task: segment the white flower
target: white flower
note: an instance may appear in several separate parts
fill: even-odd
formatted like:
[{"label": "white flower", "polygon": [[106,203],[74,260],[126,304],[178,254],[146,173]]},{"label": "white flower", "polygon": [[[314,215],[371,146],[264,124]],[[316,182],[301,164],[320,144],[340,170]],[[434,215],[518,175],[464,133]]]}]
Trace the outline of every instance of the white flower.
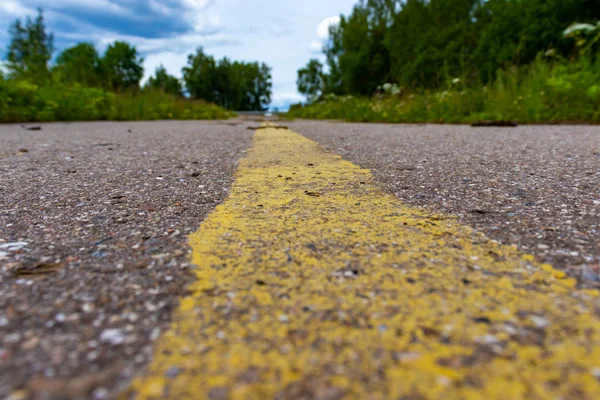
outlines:
[{"label": "white flower", "polygon": [[563,33],[564,37],[570,36],[575,33],[581,32],[586,33],[588,33],[594,31],[597,27],[593,25],[585,23],[574,23],[566,29]]}]

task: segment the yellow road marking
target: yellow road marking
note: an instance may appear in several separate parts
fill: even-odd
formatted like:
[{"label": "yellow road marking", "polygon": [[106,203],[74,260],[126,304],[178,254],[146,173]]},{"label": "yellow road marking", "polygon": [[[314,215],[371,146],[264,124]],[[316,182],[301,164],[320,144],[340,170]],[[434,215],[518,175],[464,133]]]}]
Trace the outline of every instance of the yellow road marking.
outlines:
[{"label": "yellow road marking", "polygon": [[537,264],[532,256],[519,254],[514,247],[501,246],[451,219],[409,207],[377,188],[371,173],[322,150],[316,143],[288,130],[268,128],[257,130],[251,151],[242,159],[229,198],[210,214],[197,233],[190,236],[198,278],[189,297],[182,299],[171,329],[160,338],[148,373],[134,381],[131,390],[141,398],[197,399],[208,398],[257,399],[280,398],[434,399],[438,398],[541,399],[600,399],[600,308],[595,291],[576,291],[575,281],[549,266]]}]

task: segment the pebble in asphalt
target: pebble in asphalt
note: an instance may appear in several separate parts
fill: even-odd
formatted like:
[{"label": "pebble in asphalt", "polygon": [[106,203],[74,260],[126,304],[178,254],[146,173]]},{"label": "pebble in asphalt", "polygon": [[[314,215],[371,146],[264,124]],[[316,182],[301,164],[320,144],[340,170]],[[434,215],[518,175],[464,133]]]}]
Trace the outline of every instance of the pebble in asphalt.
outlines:
[{"label": "pebble in asphalt", "polygon": [[[250,144],[252,132],[243,125],[208,122],[49,124],[37,132],[10,125],[0,127],[0,228],[0,264],[0,397],[24,388],[30,393],[49,392],[61,396],[111,397],[145,366],[152,352],[152,343],[168,325],[170,314],[190,279],[186,235],[195,231],[204,217],[226,196],[239,157]],[[504,243],[515,243],[523,250],[580,278],[580,286],[598,287],[600,215],[600,127],[564,127],[474,128],[462,126],[333,124],[322,122],[293,122],[290,128],[315,140],[358,165],[372,169],[382,186],[408,203],[452,215]]]},{"label": "pebble in asphalt", "polygon": [[291,129],[317,141],[328,149],[361,166],[370,169],[383,187],[408,204],[425,207],[433,211],[456,216],[460,222],[473,227],[504,244],[517,244],[522,251],[535,255],[538,260],[564,270],[579,280],[580,287],[600,288],[600,126],[523,126],[516,128],[473,128],[469,126],[356,124],[298,121],[288,124]]},{"label": "pebble in asphalt", "polygon": [[216,122],[147,122],[141,123],[100,123],[44,124],[41,131],[26,131],[15,125],[0,126],[0,246],[0,299],[0,399],[23,388],[32,396],[44,392],[51,394],[51,398],[112,397],[145,365],[152,353],[152,343],[168,325],[171,313],[190,280],[187,235],[195,231],[207,213],[226,197],[239,158],[251,142],[252,133],[243,125],[228,125]]}]

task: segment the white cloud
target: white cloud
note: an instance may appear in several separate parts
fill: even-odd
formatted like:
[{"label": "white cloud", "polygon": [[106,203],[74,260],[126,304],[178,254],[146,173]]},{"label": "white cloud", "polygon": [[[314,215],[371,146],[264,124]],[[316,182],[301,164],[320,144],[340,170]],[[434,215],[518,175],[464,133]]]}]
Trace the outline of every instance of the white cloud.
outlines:
[{"label": "white cloud", "polygon": [[340,22],[340,17],[338,16],[333,16],[323,20],[318,24],[317,29],[317,35],[319,39],[324,40],[328,39],[329,35],[329,30],[330,26],[334,26],[339,24]]},{"label": "white cloud", "polygon": [[297,103],[304,101],[304,96],[303,96],[296,92],[289,91],[282,92],[277,90],[272,97],[271,108],[286,109],[292,104]]},{"label": "white cloud", "polygon": [[[123,6],[107,0],[87,0],[83,1],[79,0],[52,0],[51,4],[43,7],[46,8],[55,10],[60,9],[85,9],[126,16],[134,16],[134,13],[129,9]],[[20,3],[29,5],[32,9],[40,5],[40,0],[21,0]],[[8,0],[10,2],[14,0]],[[2,0],[3,2],[7,0]]]},{"label": "white cloud", "polygon": [[221,20],[211,9],[214,4],[214,1],[204,0],[184,0],[184,4],[186,5],[186,10],[183,16],[194,29],[196,32],[218,29],[221,25]]},{"label": "white cloud", "polygon": [[12,17],[19,17],[25,15],[31,14],[36,11],[32,8],[26,7],[19,2],[15,0],[1,0],[0,5],[0,15],[5,13]]},{"label": "white cloud", "polygon": [[172,15],[172,9],[164,5],[158,0],[149,0],[149,5],[148,3],[149,8],[153,10],[166,16],[168,16]]},{"label": "white cloud", "polygon": [[7,62],[0,60],[0,73],[5,74],[9,72],[8,68],[7,67]]},{"label": "white cloud", "polygon": [[144,67],[145,75],[144,73],[143,83],[145,83],[149,77],[153,75],[158,66],[163,65],[169,74],[181,78],[182,76],[182,67],[187,64],[187,60],[188,52],[183,52],[179,53],[173,52],[161,52],[159,53],[154,53],[147,56],[144,61]]},{"label": "white cloud", "polygon": [[310,50],[316,53],[320,53],[321,51],[323,46],[323,42],[319,41],[312,41],[310,44]]},{"label": "white cloud", "polygon": [[214,45],[227,47],[241,44],[241,42],[230,35],[218,33],[213,35],[194,33],[185,34],[173,37],[165,38],[148,38],[137,36],[115,34],[110,32],[97,30],[99,31],[87,33],[68,33],[63,35],[63,37],[74,41],[91,41],[97,44],[101,50],[115,41],[124,41],[136,47],[139,52],[143,54],[164,53],[189,53],[194,51],[197,47],[202,46]]}]

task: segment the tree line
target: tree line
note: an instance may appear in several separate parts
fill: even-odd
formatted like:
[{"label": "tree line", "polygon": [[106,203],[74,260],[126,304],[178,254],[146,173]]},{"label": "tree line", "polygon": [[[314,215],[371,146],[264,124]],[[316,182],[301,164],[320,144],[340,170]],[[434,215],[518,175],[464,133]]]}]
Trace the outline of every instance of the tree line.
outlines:
[{"label": "tree line", "polygon": [[385,82],[413,89],[434,89],[446,86],[457,79],[466,82],[488,83],[494,79],[498,70],[529,64],[541,54],[548,58],[570,58],[578,42],[562,33],[574,22],[597,24],[600,19],[600,1],[596,0],[360,0],[349,16],[342,15],[340,23],[330,27],[329,39],[324,46],[325,64],[316,59],[310,60],[307,65],[298,71],[297,88],[311,100],[328,93],[339,95],[346,94],[367,96],[375,93]]},{"label": "tree line", "polygon": [[231,61],[227,57],[217,61],[200,47],[188,57],[188,64],[183,69],[183,80],[168,74],[163,65],[159,66],[143,87],[139,87],[144,75],[143,60],[135,46],[123,41],[116,41],[108,46],[103,55],[99,53],[92,43],[80,43],[64,50],[53,60],[54,46],[54,36],[47,31],[42,10],[38,10],[38,15],[35,19],[27,18],[24,23],[18,18],[9,29],[10,39],[5,63],[8,73],[5,78],[0,75],[0,79],[24,80],[39,85],[47,85],[53,83],[101,88],[116,92],[133,92],[145,90],[158,90],[180,97],[186,96],[215,103],[228,109],[242,111],[263,110],[270,102],[272,87],[271,67],[263,63]]}]

